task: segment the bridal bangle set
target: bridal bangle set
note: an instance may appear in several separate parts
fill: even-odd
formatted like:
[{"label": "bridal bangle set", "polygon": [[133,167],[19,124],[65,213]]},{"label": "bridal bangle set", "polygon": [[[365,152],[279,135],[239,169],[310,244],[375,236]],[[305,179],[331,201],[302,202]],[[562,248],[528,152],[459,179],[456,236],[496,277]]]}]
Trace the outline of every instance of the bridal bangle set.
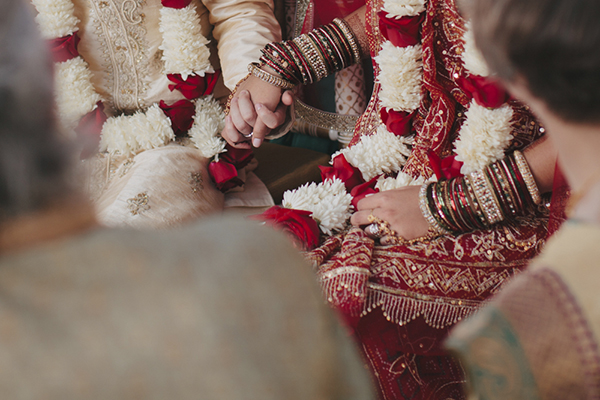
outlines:
[{"label": "bridal bangle set", "polygon": [[[306,34],[301,35],[292,40],[280,42],[273,42],[266,45],[262,52],[260,63],[253,63],[248,66],[249,72],[256,77],[275,86],[285,89],[290,89],[299,84],[309,84],[320,80],[334,72],[341,70],[360,61],[360,50],[355,37],[347,23],[337,17],[331,23],[317,28]],[[260,69],[264,66],[268,66],[280,75],[280,77]]]},{"label": "bridal bangle set", "polygon": [[541,195],[526,161],[522,153],[516,151],[509,156],[488,166],[481,171],[476,171],[464,176],[422,185],[420,193],[420,208],[423,215],[434,229],[442,233],[458,233],[487,228],[497,223],[525,214],[527,209],[541,203]]}]

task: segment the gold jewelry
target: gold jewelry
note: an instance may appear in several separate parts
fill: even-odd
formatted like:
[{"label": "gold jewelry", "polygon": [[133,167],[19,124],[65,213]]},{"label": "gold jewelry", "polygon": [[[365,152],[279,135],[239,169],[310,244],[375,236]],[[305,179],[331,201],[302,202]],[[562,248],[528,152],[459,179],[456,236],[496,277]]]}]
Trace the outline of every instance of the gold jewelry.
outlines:
[{"label": "gold jewelry", "polygon": [[[378,230],[379,236],[377,237],[388,236],[392,236],[397,237],[397,233],[393,230],[388,222],[381,219],[377,217],[372,214],[368,215],[368,221],[371,222],[369,226],[374,225],[378,226],[377,232]],[[375,228],[370,228],[373,229]]]},{"label": "gold jewelry", "polygon": [[261,69],[261,64],[255,62],[248,65],[248,71],[254,76],[274,86],[284,89],[291,89],[295,87],[294,83],[289,82],[282,78],[274,75]]},{"label": "gold jewelry", "polygon": [[351,47],[355,65],[361,62],[360,48],[359,47],[355,36],[347,22],[339,18],[335,18],[333,21],[342,31],[344,35],[348,41]]},{"label": "gold jewelry", "polygon": [[472,186],[475,196],[482,209],[489,225],[493,225],[504,220],[504,216],[501,211],[498,201],[489,183],[481,171],[476,171],[471,173],[466,177],[467,183]]},{"label": "gold jewelry", "polygon": [[536,184],[533,175],[523,154],[520,151],[516,150],[513,153],[517,166],[525,182],[527,188],[532,198],[533,202],[537,205],[541,204],[542,198],[539,189]]},{"label": "gold jewelry", "polygon": [[231,92],[227,100],[225,108],[225,115],[229,115],[231,101],[235,95],[240,85],[246,81],[251,75],[250,73],[243,78],[239,81]]},{"label": "gold jewelry", "polygon": [[421,212],[424,217],[428,222],[430,226],[430,229],[439,234],[445,234],[450,233],[440,226],[440,225],[434,217],[429,207],[427,199],[427,194],[428,186],[432,183],[426,183],[421,186],[419,194],[419,204]]}]

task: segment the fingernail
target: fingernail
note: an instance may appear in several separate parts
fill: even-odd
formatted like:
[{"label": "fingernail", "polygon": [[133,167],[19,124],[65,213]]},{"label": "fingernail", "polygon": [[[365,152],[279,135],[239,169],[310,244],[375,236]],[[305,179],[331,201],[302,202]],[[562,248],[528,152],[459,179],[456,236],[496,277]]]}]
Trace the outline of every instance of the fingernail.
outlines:
[{"label": "fingernail", "polygon": [[257,148],[261,146],[262,140],[258,138],[254,138],[253,141],[253,146]]},{"label": "fingernail", "polygon": [[257,111],[263,108],[263,105],[259,103],[255,105],[255,108]]}]

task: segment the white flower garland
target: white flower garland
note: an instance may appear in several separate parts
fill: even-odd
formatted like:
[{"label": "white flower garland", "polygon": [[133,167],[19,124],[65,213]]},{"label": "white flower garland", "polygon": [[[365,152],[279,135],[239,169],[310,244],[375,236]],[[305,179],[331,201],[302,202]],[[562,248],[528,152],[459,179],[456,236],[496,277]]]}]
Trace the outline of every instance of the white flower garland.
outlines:
[{"label": "white flower garland", "polygon": [[[463,162],[461,173],[466,174],[480,169],[504,157],[504,152],[513,138],[511,126],[511,121],[513,117],[513,109],[506,104],[496,109],[490,109],[480,106],[473,99],[465,114],[466,119],[461,128],[458,137],[454,143],[456,159]],[[462,58],[466,71],[473,75],[485,77],[489,76],[490,72],[481,53],[476,47],[470,22],[466,22],[465,27],[466,31],[464,35],[464,50]]]},{"label": "white flower garland", "polygon": [[[487,109],[472,102],[466,114],[466,119],[454,144],[458,160],[464,163],[461,172],[465,173],[482,168],[492,162],[502,158],[512,138],[510,122],[513,112],[507,104],[497,109]],[[423,177],[414,178],[400,171],[410,153],[409,146],[413,138],[397,137],[382,124],[374,135],[362,137],[357,144],[333,154],[332,160],[342,153],[350,164],[359,169],[367,181],[378,175],[397,173],[396,177],[379,177],[375,187],[381,191],[396,189],[411,185],[420,185],[427,180]],[[397,111],[411,113],[419,107],[422,95],[421,90],[423,76],[422,49],[420,44],[399,48],[388,41],[384,41],[378,55],[374,58],[380,69],[377,79],[380,84],[380,106]],[[284,193],[283,207],[312,211],[314,219],[318,221],[322,233],[329,234],[343,228],[351,214],[351,207],[344,208],[341,201],[332,201],[333,197],[342,199],[344,193],[348,196],[342,184],[327,180],[319,184],[306,185],[294,190]],[[426,10],[426,0],[385,0],[382,9],[387,13],[387,17],[397,19],[407,16],[417,16]],[[472,34],[468,28],[465,37],[465,50],[462,55],[465,68],[473,74],[486,76],[490,73],[479,51],[475,48]],[[434,175],[426,181],[436,180]]]},{"label": "white flower garland", "polygon": [[313,183],[304,185],[294,190],[285,192],[283,197],[282,206],[288,208],[313,212],[312,217],[319,225],[321,231],[328,235],[343,229],[351,215],[352,207],[351,203],[352,199],[351,195],[347,193],[344,183],[340,180],[336,178],[326,180],[318,184]]},{"label": "white flower garland", "polygon": [[465,24],[464,45],[464,50],[462,57],[465,69],[472,74],[485,77],[490,75],[490,70],[485,61],[483,56],[476,46],[473,32],[471,26],[471,22],[468,20]]},{"label": "white flower garland", "polygon": [[411,112],[417,109],[420,103],[422,95],[421,91],[422,73],[422,50],[421,45],[402,47],[397,47],[389,41],[385,41],[382,45],[380,52],[375,58],[380,68],[380,72],[377,78],[381,86],[379,96],[381,104],[387,108],[399,111]]},{"label": "white flower garland", "polygon": [[163,50],[164,72],[170,74],[180,74],[184,80],[190,75],[197,74],[204,77],[205,72],[214,72],[209,60],[210,52],[206,45],[210,42],[202,35],[201,30],[200,19],[195,10],[197,9],[192,3],[186,7],[181,9],[175,9],[166,7],[162,7],[160,11],[160,16],[159,31],[162,33],[163,41],[159,48]]},{"label": "white flower garland", "polygon": [[[209,60],[210,52],[207,47],[208,41],[201,33],[200,19],[193,4],[181,9],[162,7],[160,11],[159,30],[163,36],[162,44],[158,47],[163,51],[164,73],[180,74],[184,80],[190,75],[203,75],[214,72]],[[110,117],[102,127],[100,149],[113,154],[131,154],[144,150],[162,146],[175,138],[169,119],[155,103],[145,112],[138,112],[133,115]],[[56,98],[58,111],[61,122],[66,130],[73,130],[82,117],[95,109],[101,98],[91,83],[92,73],[82,56],[56,64]],[[217,136],[224,124],[224,114],[211,95],[195,100],[196,112],[190,134],[194,143],[205,157],[210,158],[225,151],[225,142]],[[74,13],[74,3],[70,0],[31,0],[38,12],[37,19],[43,38],[53,39],[71,35],[78,31],[79,20]]]},{"label": "white flower garland", "polygon": [[491,163],[503,158],[505,149],[508,147],[513,137],[510,124],[513,114],[512,108],[506,104],[496,109],[489,109],[481,106],[473,101],[466,113],[466,120],[461,128],[458,139],[454,141],[455,152],[457,155],[456,159],[464,163],[461,169],[461,174],[467,174],[482,169]]},{"label": "white flower garland", "polygon": [[410,150],[406,145],[412,143],[411,139],[395,135],[387,130],[385,126],[380,126],[376,134],[371,136],[364,136],[356,145],[343,149],[332,156],[332,160],[339,154],[343,154],[348,162],[361,171],[363,178],[367,181],[380,174],[398,172],[410,154]]},{"label": "white flower garland", "polygon": [[397,19],[401,18],[405,16],[415,16],[420,14],[426,10],[425,0],[408,0],[400,1],[388,0],[384,0],[382,10],[388,13],[387,17]]}]

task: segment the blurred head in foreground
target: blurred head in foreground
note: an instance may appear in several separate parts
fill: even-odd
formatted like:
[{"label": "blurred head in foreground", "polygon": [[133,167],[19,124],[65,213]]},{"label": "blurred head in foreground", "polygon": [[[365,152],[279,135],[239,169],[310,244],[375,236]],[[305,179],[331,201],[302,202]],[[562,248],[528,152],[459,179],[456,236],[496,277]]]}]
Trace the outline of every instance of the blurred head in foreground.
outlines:
[{"label": "blurred head in foreground", "polygon": [[[87,201],[73,195],[70,186],[69,146],[57,140],[54,132],[51,65],[26,4],[20,0],[0,0],[0,297],[0,398],[91,399],[266,399],[372,399],[369,377],[349,337],[323,301],[312,270],[282,236],[255,223],[233,218],[209,219],[172,231],[135,231],[97,228]],[[269,252],[262,251],[264,243],[269,243]]]},{"label": "blurred head in foreground", "polygon": [[563,169],[572,187],[577,191],[592,174],[596,174],[594,166],[598,157],[592,157],[592,152],[596,154],[596,144],[600,145],[600,135],[594,133],[600,125],[600,38],[600,2],[585,0],[464,0],[460,2],[463,11],[472,22],[476,43],[490,67],[504,83],[514,96],[529,104],[542,121],[555,143]]},{"label": "blurred head in foreground", "polygon": [[476,43],[487,62],[514,96],[528,104],[543,123],[558,152],[560,165],[572,189],[570,218],[548,242],[541,254],[529,267],[506,285],[494,299],[469,319],[457,325],[448,339],[447,346],[459,354],[468,373],[470,385],[476,393],[475,398],[496,399],[575,399],[600,398],[600,315],[598,311],[600,270],[600,93],[600,2],[593,0],[462,0],[462,11],[472,22]]},{"label": "blurred head in foreground", "polygon": [[52,78],[51,62],[46,47],[40,38],[30,11],[22,1],[1,0],[0,5],[0,216],[0,221],[39,209],[45,208],[70,192],[67,177],[69,170],[69,159],[68,148],[64,143],[60,143],[54,132]]}]

